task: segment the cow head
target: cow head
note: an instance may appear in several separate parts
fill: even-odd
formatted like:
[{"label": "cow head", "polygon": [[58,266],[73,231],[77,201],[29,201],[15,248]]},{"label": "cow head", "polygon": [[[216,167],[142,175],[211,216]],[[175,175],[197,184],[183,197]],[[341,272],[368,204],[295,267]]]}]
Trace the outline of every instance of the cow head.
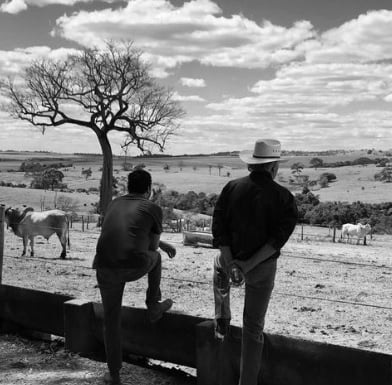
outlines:
[{"label": "cow head", "polygon": [[16,235],[17,233],[18,226],[28,212],[33,211],[35,210],[31,207],[27,207],[26,205],[21,205],[23,206],[18,206],[14,208],[12,207],[7,207],[5,211],[5,221],[7,225],[7,226],[12,227],[11,228]]}]

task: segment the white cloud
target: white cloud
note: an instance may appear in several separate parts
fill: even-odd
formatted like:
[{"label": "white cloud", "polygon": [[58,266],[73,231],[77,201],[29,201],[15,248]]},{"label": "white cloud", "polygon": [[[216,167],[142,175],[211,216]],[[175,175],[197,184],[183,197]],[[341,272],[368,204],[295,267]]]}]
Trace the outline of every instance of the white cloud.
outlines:
[{"label": "white cloud", "polygon": [[205,65],[250,68],[264,68],[274,64],[284,63],[303,57],[304,52],[300,44],[315,36],[312,24],[307,21],[296,22],[291,28],[274,25],[266,20],[259,24],[240,15],[234,15],[229,18],[223,17],[221,9],[212,0],[196,0],[185,2],[182,6],[176,7],[167,0],[130,0],[126,7],[119,9],[106,9],[92,12],[80,11],[69,16],[65,15],[57,19],[57,26],[53,33],[86,46],[97,45],[108,39],[132,39],[155,62],[160,61],[161,66],[173,69],[176,65],[196,60]]},{"label": "white cloud", "polygon": [[231,98],[219,103],[212,103],[207,106],[211,109],[217,111],[232,111],[253,114],[253,110],[279,114],[300,111],[308,113],[323,111],[324,112],[339,107],[349,107],[355,103],[366,102],[382,102],[391,94],[392,86],[392,65],[380,64],[318,64],[296,63],[281,68],[273,79],[259,81],[250,89],[255,95],[242,98]]},{"label": "white cloud", "polygon": [[181,86],[182,85],[186,87],[192,87],[199,88],[206,87],[206,84],[204,79],[188,78],[184,77],[180,79]]},{"label": "white cloud", "polygon": [[20,74],[26,66],[30,65],[33,60],[44,57],[50,57],[55,59],[59,59],[63,58],[69,54],[78,52],[73,49],[68,49],[62,48],[53,50],[46,46],[36,46],[22,49],[16,49],[12,51],[0,51],[0,72],[1,76],[14,76]]},{"label": "white cloud", "polygon": [[[7,0],[0,5],[0,12],[3,12],[12,14],[16,14],[20,12],[25,11],[30,6],[42,7],[53,4],[59,4],[67,6],[72,6],[78,3],[87,3],[95,1],[93,0]],[[105,2],[110,3],[121,0],[100,0]]]},{"label": "white cloud", "polygon": [[0,7],[0,11],[3,12],[12,14],[16,14],[27,9],[27,5],[25,1],[23,0],[11,0],[1,4]]},{"label": "white cloud", "polygon": [[392,43],[392,11],[388,10],[376,10],[361,15],[357,18],[347,22],[336,28],[327,31],[320,36],[320,40],[317,44],[313,43],[307,47],[306,59],[310,62],[319,63],[358,62],[356,63],[372,62],[392,59],[392,52],[390,48]]},{"label": "white cloud", "polygon": [[181,95],[177,92],[174,92],[173,96],[173,100],[174,100],[182,102],[205,102],[205,99],[197,95]]}]

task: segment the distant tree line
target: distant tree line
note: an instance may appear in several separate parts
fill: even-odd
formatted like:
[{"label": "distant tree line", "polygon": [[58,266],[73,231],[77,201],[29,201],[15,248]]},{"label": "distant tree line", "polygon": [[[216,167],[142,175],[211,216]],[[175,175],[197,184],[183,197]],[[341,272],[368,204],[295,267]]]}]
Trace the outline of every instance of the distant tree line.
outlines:
[{"label": "distant tree line", "polygon": [[26,188],[27,186],[26,184],[22,183],[16,183],[10,182],[0,181],[0,186],[3,187],[20,188]]},{"label": "distant tree line", "polygon": [[297,193],[295,196],[299,212],[299,221],[306,224],[326,226],[335,226],[339,227],[345,223],[351,223],[355,224],[359,222],[364,223],[370,223],[374,232],[392,234],[392,202],[388,202],[376,204],[363,203],[359,201],[351,203],[343,202],[320,202],[319,197],[305,188],[301,193]]},{"label": "distant tree line", "polygon": [[19,172],[32,173],[41,172],[47,169],[53,169],[66,168],[73,167],[73,166],[72,162],[62,163],[63,162],[47,163],[42,163],[37,161],[31,160],[27,160],[22,162],[18,170]]},{"label": "distant tree line", "polygon": [[324,162],[322,158],[315,157],[310,160],[310,166],[316,168],[322,167],[327,168],[327,167],[332,168],[348,166],[354,166],[359,165],[366,166],[370,164],[374,164],[379,167],[384,167],[390,163],[390,159],[386,157],[380,158],[374,158],[372,159],[367,157],[363,157],[357,158],[353,160],[338,161],[334,162],[328,162],[330,163]]}]

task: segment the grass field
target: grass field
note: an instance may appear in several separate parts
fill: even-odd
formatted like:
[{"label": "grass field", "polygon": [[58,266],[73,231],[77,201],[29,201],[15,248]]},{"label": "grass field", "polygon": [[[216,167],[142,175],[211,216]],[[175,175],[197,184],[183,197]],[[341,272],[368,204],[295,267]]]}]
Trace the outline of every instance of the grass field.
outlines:
[{"label": "grass field", "polygon": [[[186,156],[182,157],[140,158],[127,159],[134,166],[143,162],[152,175],[154,182],[164,186],[168,189],[184,193],[190,191],[210,193],[219,193],[225,184],[231,179],[247,175],[246,166],[235,156]],[[335,168],[321,168],[317,169],[305,167],[301,174],[308,175],[310,180],[317,180],[323,172],[334,173],[337,177],[336,181],[330,183],[327,188],[314,187],[314,193],[318,195],[322,201],[338,201],[376,203],[390,201],[392,196],[392,183],[383,183],[374,180],[374,174],[382,170],[373,165],[365,166],[350,166]],[[63,181],[71,189],[86,189],[99,187],[101,172],[101,156],[74,156],[67,154],[8,153],[0,152],[0,181],[9,182],[16,184],[23,183],[29,185],[32,178],[26,176],[21,172],[15,172],[23,160],[34,157],[51,161],[72,161],[74,166],[62,171],[65,176]],[[39,209],[43,200],[49,205],[54,201],[55,197],[66,196],[78,202],[78,212],[85,213],[90,211],[93,203],[98,202],[98,193],[57,193],[49,191],[16,188],[0,187],[0,203],[12,205],[25,203]],[[289,184],[289,179],[293,174],[289,166],[295,162],[309,163],[310,156],[290,157],[288,162],[281,163],[277,180],[293,192],[299,192],[301,187]],[[114,175],[120,182],[120,187],[125,192],[127,172],[122,170],[123,157],[114,157]],[[326,162],[342,160],[352,160],[361,156],[368,156],[366,152],[350,153],[332,157],[323,157]],[[81,173],[85,168],[91,168],[93,175],[86,180]],[[167,171],[163,170],[166,164],[170,167]],[[6,170],[15,170],[10,173]]]}]

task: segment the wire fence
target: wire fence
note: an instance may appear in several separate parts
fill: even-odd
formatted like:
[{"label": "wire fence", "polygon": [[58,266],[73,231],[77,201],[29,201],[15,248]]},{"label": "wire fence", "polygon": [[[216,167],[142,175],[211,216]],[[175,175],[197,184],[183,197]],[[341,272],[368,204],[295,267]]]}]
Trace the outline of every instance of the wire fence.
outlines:
[{"label": "wire fence", "polygon": [[[11,250],[16,251],[19,247],[15,242],[21,241],[15,237],[11,238],[7,237],[7,248],[5,248],[4,241],[4,217],[0,218],[0,283],[2,278],[3,264],[4,260],[11,259],[17,263],[26,264],[26,261],[33,262],[37,269],[37,263],[41,263],[45,266],[52,265],[64,269],[83,270],[85,276],[94,276],[94,271],[91,265],[75,263],[75,260],[58,260],[45,257],[36,257],[28,259],[17,256]],[[82,215],[80,216],[67,216],[67,229],[71,239],[74,235],[78,234],[77,242],[81,240],[80,233],[88,232],[90,236],[91,240],[97,240],[99,233],[97,230],[97,217],[89,215]],[[301,241],[307,241],[312,240],[337,242],[338,236],[336,227],[311,227],[299,224],[291,237]],[[392,310],[392,306],[386,306],[358,301],[354,301],[338,298],[331,298],[280,291],[274,291],[274,295],[290,298],[305,299],[316,301],[323,301],[354,306],[358,306],[388,310]],[[332,263],[342,265],[349,265],[364,268],[372,268],[381,269],[387,271],[391,270],[392,266],[373,264],[369,263],[348,261],[325,258],[310,257],[289,255],[285,258],[293,258],[305,260],[316,261],[320,263]],[[182,220],[172,221],[171,231],[174,232],[184,231],[186,229],[202,231],[208,233],[210,232],[211,222],[203,220],[199,229],[190,221]],[[212,286],[212,280],[200,280],[163,274],[161,279],[173,284],[184,284]],[[46,226],[49,231],[57,232],[60,228],[52,223],[52,225]],[[13,228],[16,223],[8,221],[6,224]],[[179,244],[184,244],[184,239],[183,242],[173,241],[170,243]],[[363,243],[366,244],[366,236]],[[89,237],[83,236],[84,240]],[[373,239],[372,234],[369,239]]]},{"label": "wire fence", "polygon": [[[45,267],[51,265],[62,268],[65,272],[67,269],[80,270],[84,271],[83,275],[92,277],[95,276],[95,271],[92,267],[91,263],[87,264],[81,264],[72,259],[64,260],[52,259],[37,256],[32,258],[28,257],[16,256],[15,254],[11,254],[9,250],[5,249],[4,256],[4,260],[11,259],[15,262],[25,265],[29,263],[36,265],[41,264]],[[362,306],[362,307],[392,310],[392,306],[386,306],[357,301],[353,301],[336,298],[328,298],[317,296],[299,294],[275,290],[273,295],[301,299],[306,299],[314,301],[323,301],[354,306]],[[307,257],[299,255],[291,255],[285,255],[285,259],[299,259],[311,261],[315,261],[321,263],[331,263],[339,265],[343,265],[354,266],[364,268],[370,268],[381,269],[385,271],[392,271],[392,266],[339,260],[313,257]],[[185,278],[176,276],[176,277],[165,274],[163,274],[161,279],[172,284],[178,284],[176,283],[208,286],[212,292],[212,280],[202,280]],[[79,223],[79,229],[74,228],[71,232],[72,239],[72,232],[80,234],[87,231],[87,226],[83,228],[83,224]],[[183,242],[177,241],[170,241],[170,243],[183,246]],[[19,248],[14,244],[12,246],[8,245],[10,249],[15,250]],[[21,241],[14,237],[14,240]]]}]

